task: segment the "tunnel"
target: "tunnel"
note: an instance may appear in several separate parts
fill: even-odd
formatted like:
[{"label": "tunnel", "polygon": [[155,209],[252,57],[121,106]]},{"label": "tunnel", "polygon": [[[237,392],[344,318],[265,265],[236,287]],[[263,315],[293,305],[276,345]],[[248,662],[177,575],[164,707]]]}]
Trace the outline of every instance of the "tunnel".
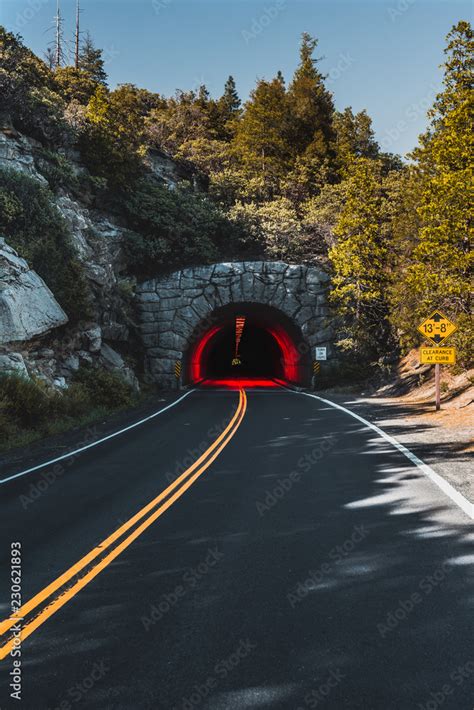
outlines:
[{"label": "tunnel", "polygon": [[309,349],[298,326],[280,310],[266,305],[253,303],[233,303],[216,310],[200,323],[193,334],[185,360],[185,383],[206,386],[274,386],[283,382],[306,386],[310,377],[310,362]]}]

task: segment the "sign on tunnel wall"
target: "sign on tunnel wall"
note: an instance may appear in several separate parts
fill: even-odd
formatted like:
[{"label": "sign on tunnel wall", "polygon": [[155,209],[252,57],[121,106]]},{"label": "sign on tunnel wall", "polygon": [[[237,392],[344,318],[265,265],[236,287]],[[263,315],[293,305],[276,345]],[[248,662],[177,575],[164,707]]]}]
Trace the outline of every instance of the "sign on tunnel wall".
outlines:
[{"label": "sign on tunnel wall", "polygon": [[[138,286],[137,295],[141,331],[146,353],[146,366],[149,379],[163,386],[171,386],[174,379],[174,364],[178,359],[188,363],[185,380],[193,380],[203,372],[192,372],[189,361],[199,347],[203,353],[207,344],[203,340],[212,338],[213,329],[222,325],[221,309],[234,305],[236,309],[234,316],[258,312],[258,306],[270,308],[273,316],[266,315],[265,327],[283,350],[287,347],[282,357],[287,359],[286,378],[292,381],[300,381],[311,374],[311,355],[316,346],[326,347],[328,362],[334,359],[333,344],[333,329],[327,305],[327,289],[329,277],[322,269],[303,265],[291,265],[281,262],[238,262],[188,268],[163,277],[152,279]],[[308,374],[302,373],[307,364]],[[236,308],[241,303],[247,308]]]}]

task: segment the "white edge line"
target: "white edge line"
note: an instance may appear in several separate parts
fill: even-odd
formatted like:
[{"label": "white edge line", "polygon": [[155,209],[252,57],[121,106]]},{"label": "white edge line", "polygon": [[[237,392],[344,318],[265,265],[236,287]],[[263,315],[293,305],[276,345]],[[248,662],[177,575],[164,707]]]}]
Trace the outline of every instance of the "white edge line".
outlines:
[{"label": "white edge line", "polygon": [[469,501],[447,481],[402,444],[393,437],[374,424],[370,422],[354,412],[332,401],[307,392],[296,392],[289,390],[297,394],[301,394],[316,399],[342,411],[356,419],[374,431],[381,437],[390,443],[402,453],[430,479],[455,503],[472,519],[474,519],[474,504]]},{"label": "white edge line", "polygon": [[68,459],[81,453],[84,451],[122,434],[134,428],[139,426],[156,417],[174,406],[196,390],[192,389],[162,409],[122,429],[84,446],[38,465],[17,473],[4,479],[0,479],[0,485],[4,484],[13,480],[31,473],[56,463],[64,459]]}]

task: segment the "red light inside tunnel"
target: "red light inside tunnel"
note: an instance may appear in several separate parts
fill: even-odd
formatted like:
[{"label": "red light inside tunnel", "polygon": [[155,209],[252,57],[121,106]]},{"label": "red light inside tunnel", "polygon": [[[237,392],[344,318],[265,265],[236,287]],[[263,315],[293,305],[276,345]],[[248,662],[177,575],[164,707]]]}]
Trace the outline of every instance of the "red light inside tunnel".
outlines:
[{"label": "red light inside tunnel", "polygon": [[232,389],[249,388],[275,388],[280,385],[274,380],[260,378],[224,378],[222,379],[206,379],[199,384],[203,387],[219,387]]},{"label": "red light inside tunnel", "polygon": [[[218,377],[214,379],[210,378],[207,366],[207,360],[210,344],[213,338],[227,325],[223,323],[213,327],[203,335],[191,353],[188,369],[190,380],[195,383],[200,382],[206,386],[236,387],[240,386],[255,387],[276,387],[275,380],[259,377],[254,377],[242,374],[242,377]],[[280,351],[281,373],[282,378],[289,382],[300,382],[300,360],[298,350],[292,338],[284,327],[277,323],[270,325],[263,325],[259,326],[273,337]],[[239,330],[244,321],[243,317],[239,317]]]},{"label": "red light inside tunnel", "polygon": [[205,334],[199,342],[192,356],[190,368],[192,382],[197,382],[203,379],[204,375],[203,368],[203,357],[205,348],[213,337],[221,330],[222,326],[214,326]]},{"label": "red light inside tunnel", "polygon": [[299,379],[298,365],[299,357],[298,351],[293,341],[286,331],[281,326],[277,325],[267,329],[277,342],[280,348],[282,354],[283,374],[285,379],[291,382],[297,382]]}]

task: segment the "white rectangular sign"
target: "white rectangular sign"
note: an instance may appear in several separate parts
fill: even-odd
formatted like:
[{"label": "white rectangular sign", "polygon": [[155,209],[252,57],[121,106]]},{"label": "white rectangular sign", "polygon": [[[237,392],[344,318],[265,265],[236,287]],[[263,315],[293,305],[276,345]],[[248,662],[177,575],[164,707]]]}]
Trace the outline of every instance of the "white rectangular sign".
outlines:
[{"label": "white rectangular sign", "polygon": [[325,347],[316,347],[315,350],[315,359],[318,361],[325,361],[327,358],[327,348]]}]

